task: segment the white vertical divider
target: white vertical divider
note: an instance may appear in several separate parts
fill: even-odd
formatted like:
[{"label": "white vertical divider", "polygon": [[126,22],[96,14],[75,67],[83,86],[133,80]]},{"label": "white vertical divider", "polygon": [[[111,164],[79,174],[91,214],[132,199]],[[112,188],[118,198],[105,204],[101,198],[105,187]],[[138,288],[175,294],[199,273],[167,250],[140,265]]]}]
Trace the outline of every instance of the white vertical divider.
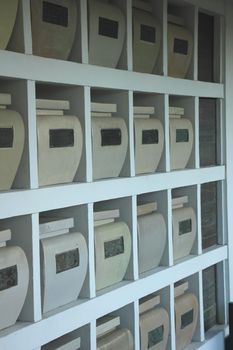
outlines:
[{"label": "white vertical divider", "polygon": [[174,284],[171,284],[169,287],[169,299],[170,307],[169,311],[170,321],[170,344],[168,348],[168,350],[176,350],[176,334],[175,315],[175,307],[174,288]]},{"label": "white vertical divider", "polygon": [[97,344],[96,329],[96,320],[92,320],[89,327],[90,329],[90,342],[89,347],[85,347],[86,344],[82,344],[81,342],[81,349],[94,350],[98,349],[97,348]]},{"label": "white vertical divider", "polygon": [[132,246],[133,272],[133,276],[134,280],[137,280],[139,277],[139,268],[138,263],[139,259],[138,252],[138,246],[139,242],[138,241],[137,222],[137,197],[138,196],[134,195],[131,200],[132,200]]},{"label": "white vertical divider", "polygon": [[204,341],[205,339],[204,319],[204,306],[203,289],[203,275],[201,270],[198,274],[199,282],[199,312],[200,314],[199,319],[200,341]]},{"label": "white vertical divider", "polygon": [[133,98],[133,91],[128,91],[128,114],[129,120],[128,124],[129,130],[128,132],[129,136],[129,154],[130,160],[129,158],[130,164],[130,175],[131,177],[135,176],[135,153],[134,134],[134,116],[133,107],[134,103]]},{"label": "white vertical divider", "polygon": [[140,350],[140,322],[139,305],[139,300],[137,300],[133,303],[134,313],[134,349],[136,350]]},{"label": "white vertical divider", "polygon": [[90,294],[90,298],[94,298],[96,295],[95,273],[95,254],[94,235],[94,222],[93,207],[93,203],[89,203],[88,206],[88,239],[89,253],[89,282]]},{"label": "white vertical divider", "polygon": [[[169,286],[167,287],[166,287],[156,293],[157,294],[160,296],[160,305],[157,307],[161,307],[164,308],[168,312],[169,318],[169,335],[168,340],[167,349],[171,350],[172,338],[171,318],[171,299],[170,286]],[[174,300],[173,302],[173,307],[174,305]]]},{"label": "white vertical divider", "polygon": [[22,8],[23,24],[24,45],[25,53],[28,54],[32,54],[32,39],[31,20],[30,1],[31,0],[21,0],[22,4]]},{"label": "white vertical divider", "polygon": [[199,10],[198,6],[195,6],[193,10],[194,12],[194,24],[193,31],[194,43],[193,60],[193,78],[194,80],[198,80],[198,18]]},{"label": "white vertical divider", "polygon": [[222,181],[217,183],[217,216],[218,214],[217,221],[218,242],[218,244],[223,245],[227,244],[228,243],[227,230],[227,205],[225,200],[226,196],[226,181]]},{"label": "white vertical divider", "polygon": [[164,139],[165,145],[164,143],[165,149],[165,154],[166,168],[166,172],[167,172],[171,171],[170,154],[170,128],[169,109],[169,96],[170,95],[166,94],[164,96]]},{"label": "white vertical divider", "polygon": [[230,301],[233,301],[233,252],[232,248],[233,244],[233,236],[232,232],[233,222],[232,209],[233,187],[233,161],[232,157],[233,141],[232,133],[233,127],[233,120],[232,116],[233,106],[233,100],[232,96],[233,86],[233,72],[232,68],[233,50],[233,46],[230,44],[232,39],[233,33],[233,23],[232,21],[233,5],[231,1],[227,0],[226,3],[226,44],[227,42],[225,62],[226,66],[226,74],[225,78],[226,80],[225,87],[226,129],[225,140],[226,138],[226,153],[227,169],[226,167],[227,189],[226,197],[227,203],[227,214],[228,220],[227,224],[228,238],[228,244],[229,248],[228,253],[229,285],[230,294],[229,297]]},{"label": "white vertical divider", "polygon": [[80,2],[80,13],[81,31],[81,62],[85,64],[89,63],[88,62],[88,17],[87,0],[79,0]]},{"label": "white vertical divider", "polygon": [[200,168],[200,149],[199,145],[200,143],[199,138],[200,140],[199,120],[199,99],[200,98],[196,97],[194,99],[195,107],[194,105],[195,111],[194,110],[195,118],[194,116],[195,120],[194,135],[195,139],[194,141],[194,145],[195,151],[194,149],[195,155],[195,168]]},{"label": "white vertical divider", "polygon": [[224,261],[216,265],[217,281],[217,322],[221,324],[226,325],[228,322],[228,305],[229,297],[228,292],[229,288],[227,280],[227,263],[228,262]]},{"label": "white vertical divider", "polygon": [[202,225],[201,208],[201,186],[199,183],[197,186],[197,208],[196,212],[197,224],[197,254],[200,255],[202,254]]},{"label": "white vertical divider", "polygon": [[27,95],[28,117],[28,132],[29,154],[29,159],[30,181],[30,187],[31,189],[38,188],[38,166],[37,139],[37,131],[36,108],[36,102],[35,87],[35,83],[36,82],[28,80],[27,83],[28,94]]},{"label": "white vertical divider", "polygon": [[174,264],[173,249],[173,234],[172,213],[172,196],[171,189],[168,189],[166,194],[167,196],[167,225],[168,239],[167,243],[168,247],[168,262],[169,266],[172,266]]},{"label": "white vertical divider", "polygon": [[91,134],[92,136],[91,121],[91,91],[90,87],[86,86],[84,88],[84,101],[85,127],[85,139],[86,163],[86,181],[90,183],[93,179],[93,175],[92,156],[92,139]]},{"label": "white vertical divider", "polygon": [[162,28],[163,32],[163,40],[162,55],[163,75],[166,76],[168,75],[168,45],[167,41],[168,27],[168,16],[167,10],[168,6],[168,2],[167,0],[163,0],[162,2],[163,10],[163,24]]},{"label": "white vertical divider", "polygon": [[25,302],[18,320],[30,322],[38,322],[41,318],[41,296],[40,292],[41,288],[40,281],[40,266],[39,243],[39,225],[38,214],[33,214],[31,215],[15,217],[10,219],[6,219],[1,222],[1,227],[7,229],[11,229],[12,237],[10,241],[9,240],[9,245],[14,245],[21,247],[24,251],[26,255],[29,267],[29,285]]}]

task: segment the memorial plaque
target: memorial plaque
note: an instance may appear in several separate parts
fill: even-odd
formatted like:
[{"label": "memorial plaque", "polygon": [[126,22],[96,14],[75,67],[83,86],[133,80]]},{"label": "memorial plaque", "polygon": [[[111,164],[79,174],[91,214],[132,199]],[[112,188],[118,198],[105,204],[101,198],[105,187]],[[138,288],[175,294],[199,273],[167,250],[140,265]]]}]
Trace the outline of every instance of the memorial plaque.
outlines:
[{"label": "memorial plaque", "polygon": [[142,144],[158,144],[159,142],[159,134],[158,130],[154,129],[150,129],[152,130],[143,130],[142,133]]},{"label": "memorial plaque", "polygon": [[72,129],[50,129],[49,131],[49,135],[50,139],[49,140],[50,144],[50,148],[57,148],[74,147],[74,130]]},{"label": "memorial plaque", "polygon": [[140,40],[147,42],[152,43],[154,44],[156,41],[156,28],[154,27],[142,24],[141,23],[140,29],[141,27]]},{"label": "memorial plaque", "polygon": [[99,35],[105,36],[111,38],[117,39],[118,37],[118,22],[113,20],[107,19],[109,18],[99,17]]},{"label": "memorial plaque", "polygon": [[194,312],[194,310],[192,309],[181,316],[181,329],[183,329],[189,325],[192,324],[193,320]]},{"label": "memorial plaque", "polygon": [[56,254],[56,272],[57,274],[75,268],[79,266],[80,259],[79,256],[79,248],[58,254]]},{"label": "memorial plaque", "polygon": [[121,129],[117,128],[115,129],[102,129],[101,132],[101,146],[114,146],[121,145],[122,139]]},{"label": "memorial plaque", "polygon": [[183,235],[191,232],[192,230],[192,220],[190,219],[182,221],[179,222],[179,235]]},{"label": "memorial plaque", "polygon": [[148,349],[152,348],[153,347],[163,341],[164,335],[164,327],[162,324],[161,326],[149,332],[148,333]]},{"label": "memorial plaque", "polygon": [[189,133],[188,129],[177,129],[176,132],[176,141],[177,143],[181,143],[185,142],[185,143],[189,142]]},{"label": "memorial plaque", "polygon": [[69,16],[68,12],[68,8],[63,6],[58,5],[47,1],[43,1],[43,8],[42,13],[43,21],[49,23],[65,27],[68,27]]},{"label": "memorial plaque", "polygon": [[14,132],[13,128],[0,128],[0,148],[12,148],[13,146],[14,136]]},{"label": "memorial plaque", "polygon": [[13,287],[18,285],[18,276],[17,267],[15,264],[14,266],[8,267],[0,270],[0,292]]},{"label": "memorial plaque", "polygon": [[188,53],[188,41],[181,39],[175,38],[174,41],[174,53],[182,54],[183,55],[187,55]]},{"label": "memorial plaque", "polygon": [[121,237],[118,239],[106,242],[104,242],[104,246],[105,258],[110,258],[124,253],[124,239],[125,238]]}]

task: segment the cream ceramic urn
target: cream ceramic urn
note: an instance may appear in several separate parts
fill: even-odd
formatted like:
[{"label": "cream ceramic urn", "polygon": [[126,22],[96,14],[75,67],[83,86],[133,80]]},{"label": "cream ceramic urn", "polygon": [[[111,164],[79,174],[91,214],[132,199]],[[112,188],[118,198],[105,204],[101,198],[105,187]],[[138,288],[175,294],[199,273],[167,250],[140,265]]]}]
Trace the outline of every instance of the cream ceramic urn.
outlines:
[{"label": "cream ceramic urn", "polygon": [[32,30],[33,54],[40,56],[66,60],[69,56],[74,42],[76,31],[78,18],[77,15],[77,0],[50,0],[46,1],[42,0],[31,0],[31,18]]},{"label": "cream ceramic urn", "polygon": [[89,25],[89,63],[91,64],[110,67],[114,68],[116,67],[122,52],[126,32],[125,17],[123,13],[119,7],[112,4],[108,3],[108,1],[94,0],[89,0],[88,3],[89,7],[88,11],[89,15],[88,21]]}]

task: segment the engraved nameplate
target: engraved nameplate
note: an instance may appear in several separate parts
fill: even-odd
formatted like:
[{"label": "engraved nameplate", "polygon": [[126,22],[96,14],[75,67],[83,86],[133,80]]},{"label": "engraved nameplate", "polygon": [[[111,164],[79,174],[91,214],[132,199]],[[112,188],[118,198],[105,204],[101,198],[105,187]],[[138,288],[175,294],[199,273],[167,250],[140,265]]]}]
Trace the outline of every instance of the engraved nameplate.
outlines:
[{"label": "engraved nameplate", "polygon": [[162,324],[161,326],[153,330],[148,333],[148,349],[149,349],[154,346],[158,344],[163,341],[164,333],[164,327]]},{"label": "engraved nameplate", "polygon": [[100,35],[116,39],[118,38],[118,22],[113,20],[108,19],[103,17],[99,17],[99,35]]},{"label": "engraved nameplate", "polygon": [[49,130],[50,142],[50,148],[56,148],[73,147],[74,145],[74,130],[72,129],[51,129]]},{"label": "engraved nameplate", "polygon": [[44,1],[43,2],[43,13],[42,11],[43,21],[45,22],[61,26],[66,27],[68,26],[68,8],[63,6],[58,5],[50,2]]},{"label": "engraved nameplate", "polygon": [[177,129],[176,132],[176,142],[178,143],[187,142],[185,143],[189,142],[189,133],[188,129]]},{"label": "engraved nameplate", "polygon": [[191,232],[192,230],[192,220],[190,219],[182,221],[179,222],[179,235],[183,235]]},{"label": "engraved nameplate", "polygon": [[13,265],[15,266],[8,267],[0,270],[0,291],[3,291],[12,287],[17,286],[18,282],[18,278],[17,265]]},{"label": "engraved nameplate", "polygon": [[105,258],[110,258],[124,253],[124,239],[123,237],[119,237],[121,238],[115,240],[104,242],[104,246]]},{"label": "engraved nameplate", "polygon": [[159,140],[159,133],[157,129],[153,129],[149,130],[143,130],[142,133],[142,144],[158,144]]},{"label": "engraved nameplate", "polygon": [[118,129],[102,129],[101,132],[101,146],[112,146],[121,145],[122,139],[121,129],[117,128]]},{"label": "engraved nameplate", "polygon": [[174,41],[174,53],[176,53],[186,55],[188,54],[188,41],[180,39],[175,38]]},{"label": "engraved nameplate", "polygon": [[141,24],[140,39],[142,41],[148,42],[151,43],[155,43],[156,41],[156,31],[155,27],[153,27],[146,25]]},{"label": "engraved nameplate", "polygon": [[79,266],[79,248],[58,254],[56,254],[56,272],[57,274],[75,268]]},{"label": "engraved nameplate", "polygon": [[13,128],[0,128],[0,148],[11,148],[13,147],[14,133]]},{"label": "engraved nameplate", "polygon": [[189,311],[181,316],[181,329],[183,329],[192,323],[193,321],[194,314],[193,309]]}]

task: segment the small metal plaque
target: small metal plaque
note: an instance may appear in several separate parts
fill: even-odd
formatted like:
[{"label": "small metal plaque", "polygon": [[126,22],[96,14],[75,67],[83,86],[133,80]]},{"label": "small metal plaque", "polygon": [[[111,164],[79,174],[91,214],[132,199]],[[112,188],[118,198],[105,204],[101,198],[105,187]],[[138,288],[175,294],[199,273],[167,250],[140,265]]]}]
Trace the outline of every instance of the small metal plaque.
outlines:
[{"label": "small metal plaque", "polygon": [[0,148],[12,148],[13,146],[14,136],[14,132],[13,128],[0,128]]},{"label": "small metal plaque", "polygon": [[63,6],[58,5],[47,1],[43,1],[43,5],[42,14],[43,21],[49,23],[65,27],[68,27],[69,16],[68,12],[68,8]]},{"label": "small metal plaque", "polygon": [[142,24],[141,25],[140,36],[140,40],[143,41],[147,42],[152,43],[154,44],[156,41],[156,28],[154,27]]},{"label": "small metal plaque", "polygon": [[149,332],[148,333],[148,349],[152,348],[153,347],[163,341],[164,335],[164,327],[162,324],[161,326]]},{"label": "small metal plaque", "polygon": [[159,140],[159,133],[157,129],[153,129],[149,130],[143,130],[142,133],[142,144],[158,144]]},{"label": "small metal plaque", "polygon": [[104,242],[104,246],[105,258],[110,258],[124,253],[124,239],[123,237],[119,237],[121,238],[115,240]]},{"label": "small metal plaque", "polygon": [[116,39],[118,38],[118,27],[119,25],[117,21],[111,20],[107,18],[101,17],[99,17],[99,29],[98,34],[104,36]]},{"label": "small metal plaque", "polygon": [[192,309],[181,316],[181,329],[183,329],[189,325],[193,323],[194,314],[194,310]]},{"label": "small metal plaque", "polygon": [[182,54],[183,55],[187,55],[188,53],[188,41],[186,40],[184,40],[176,38],[174,40],[174,49],[173,47],[174,53]]},{"label": "small metal plaque", "polygon": [[73,147],[74,145],[74,130],[72,129],[51,129],[49,130],[50,144],[50,148],[58,148]]},{"label": "small metal plaque", "polygon": [[79,248],[58,254],[56,254],[56,274],[61,273],[68,270],[78,267],[80,262],[79,252]]},{"label": "small metal plaque", "polygon": [[101,146],[114,146],[121,145],[122,139],[121,129],[117,128],[115,129],[102,129],[101,132]]},{"label": "small metal plaque", "polygon": [[179,235],[183,235],[191,232],[192,230],[192,220],[190,219],[186,219],[188,220],[180,221],[179,224]]},{"label": "small metal plaque", "polygon": [[189,142],[189,130],[187,129],[177,129],[176,132],[176,142],[179,143],[185,143]]},{"label": "small metal plaque", "polygon": [[8,267],[0,270],[0,292],[13,287],[18,285],[18,276],[17,265],[13,265],[15,266]]}]

